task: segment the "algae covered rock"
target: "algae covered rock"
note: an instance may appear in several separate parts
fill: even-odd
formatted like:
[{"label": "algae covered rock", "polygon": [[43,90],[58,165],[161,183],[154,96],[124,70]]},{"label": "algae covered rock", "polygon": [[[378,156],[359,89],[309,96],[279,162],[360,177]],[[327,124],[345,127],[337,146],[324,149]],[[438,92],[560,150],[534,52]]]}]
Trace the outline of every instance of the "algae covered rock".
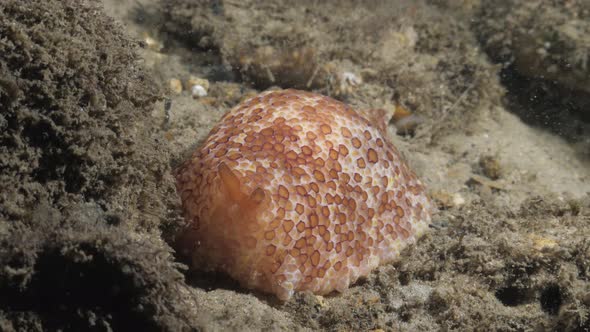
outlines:
[{"label": "algae covered rock", "polygon": [[169,174],[167,146],[159,140],[149,116],[160,93],[157,86],[139,64],[135,42],[127,37],[113,20],[104,14],[99,4],[93,1],[53,0],[41,1],[8,0],[0,2],[0,264],[0,330],[75,330],[102,329],[179,330],[185,323],[172,304],[173,292],[169,291],[182,276],[175,267],[168,248],[159,237],[159,230],[175,199],[173,184]]}]

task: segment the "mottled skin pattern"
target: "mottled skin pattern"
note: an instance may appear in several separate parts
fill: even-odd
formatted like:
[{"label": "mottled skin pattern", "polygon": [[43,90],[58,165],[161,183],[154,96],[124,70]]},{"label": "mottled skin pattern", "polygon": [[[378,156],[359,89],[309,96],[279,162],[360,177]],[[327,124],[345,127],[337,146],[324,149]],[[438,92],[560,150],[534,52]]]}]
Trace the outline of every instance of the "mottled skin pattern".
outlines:
[{"label": "mottled skin pattern", "polygon": [[182,247],[191,252],[195,266],[224,271],[246,287],[276,294],[281,300],[289,299],[295,291],[311,291],[317,294],[325,294],[335,290],[341,291],[379,265],[397,258],[401,250],[421,235],[428,227],[432,207],[424,192],[424,188],[383,133],[384,123],[374,124],[346,105],[325,96],[296,90],[284,90],[263,93],[240,104],[231,110],[211,132],[207,140],[177,172],[177,187],[182,199],[186,219],[193,226],[182,235]]}]

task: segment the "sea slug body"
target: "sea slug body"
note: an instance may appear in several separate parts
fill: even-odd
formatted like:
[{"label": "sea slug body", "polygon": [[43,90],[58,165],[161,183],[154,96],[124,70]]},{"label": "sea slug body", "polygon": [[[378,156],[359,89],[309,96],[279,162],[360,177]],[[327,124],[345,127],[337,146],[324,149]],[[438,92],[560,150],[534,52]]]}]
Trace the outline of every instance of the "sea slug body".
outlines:
[{"label": "sea slug body", "polygon": [[239,104],[224,116],[202,145],[176,172],[177,188],[182,200],[186,220],[191,226],[180,236],[181,250],[189,250],[195,266],[226,272],[245,287],[276,294],[282,300],[288,300],[295,291],[309,291],[320,294],[344,290],[360,277],[367,276],[376,266],[396,259],[402,249],[412,243],[428,229],[433,208],[422,185],[387,138],[385,122],[377,123],[342,103],[325,96],[297,90],[267,91]]}]

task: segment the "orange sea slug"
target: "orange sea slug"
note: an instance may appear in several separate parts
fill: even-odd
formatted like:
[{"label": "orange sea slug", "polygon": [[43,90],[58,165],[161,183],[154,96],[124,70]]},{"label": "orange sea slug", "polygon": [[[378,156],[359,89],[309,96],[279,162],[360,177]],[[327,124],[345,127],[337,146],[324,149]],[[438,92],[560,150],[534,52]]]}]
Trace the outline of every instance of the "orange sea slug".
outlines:
[{"label": "orange sea slug", "polygon": [[386,122],[372,122],[343,103],[318,94],[294,90],[282,90],[262,93],[241,103],[228,112],[211,132],[204,144],[176,171],[177,188],[182,200],[186,219],[191,225],[181,236],[181,250],[189,251],[195,265],[225,272],[246,287],[276,294],[281,300],[289,299],[295,291],[309,291],[320,294],[344,290],[361,276],[367,276],[377,265],[395,260],[403,248],[412,243],[427,229],[431,219],[432,207],[422,184],[415,176],[386,137]]}]

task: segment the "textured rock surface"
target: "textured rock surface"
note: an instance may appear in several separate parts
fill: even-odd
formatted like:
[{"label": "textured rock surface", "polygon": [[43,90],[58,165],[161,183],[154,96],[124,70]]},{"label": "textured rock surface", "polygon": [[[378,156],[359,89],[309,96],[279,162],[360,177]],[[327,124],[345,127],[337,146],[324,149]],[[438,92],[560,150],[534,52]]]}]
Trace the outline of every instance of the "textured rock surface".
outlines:
[{"label": "textured rock surface", "polygon": [[147,120],[159,92],[155,83],[139,65],[135,42],[126,37],[117,24],[103,13],[95,2],[50,0],[38,2],[7,0],[0,2],[0,267],[0,330],[114,330],[178,330],[185,326],[183,307],[175,305],[178,294],[171,292],[171,287],[182,278],[171,258],[170,250],[159,237],[159,230],[170,208],[177,203],[168,161],[168,147],[154,135],[155,124]]}]

